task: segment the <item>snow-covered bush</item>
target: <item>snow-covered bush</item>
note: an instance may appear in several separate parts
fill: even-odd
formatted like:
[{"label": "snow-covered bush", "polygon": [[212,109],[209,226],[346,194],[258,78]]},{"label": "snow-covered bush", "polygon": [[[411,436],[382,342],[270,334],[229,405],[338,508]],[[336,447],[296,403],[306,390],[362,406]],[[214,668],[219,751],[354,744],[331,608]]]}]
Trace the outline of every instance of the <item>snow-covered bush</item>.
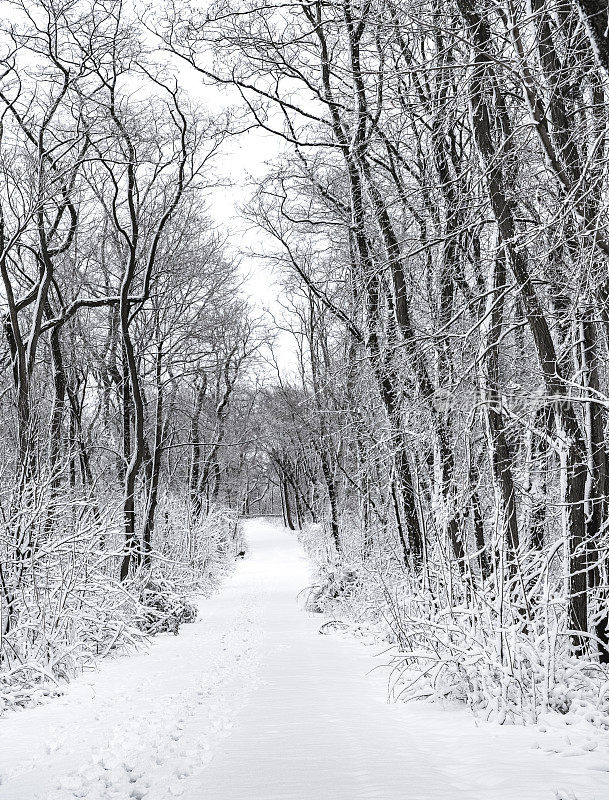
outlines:
[{"label": "snow-covered bush", "polygon": [[205,516],[197,519],[179,500],[167,500],[158,516],[159,520],[155,534],[154,568],[162,571],[164,576],[169,577],[186,593],[194,591],[208,593],[216,584],[221,575],[234,564],[234,557],[243,547],[236,513],[223,506],[213,506]]},{"label": "snow-covered bush", "polygon": [[138,626],[147,633],[152,635],[163,632],[171,632],[177,635],[181,624],[191,622],[196,618],[197,612],[196,606],[182,594],[176,592],[175,585],[167,579],[161,576],[157,578],[151,576],[149,580],[141,587],[139,599],[143,610],[143,616],[138,622]]},{"label": "snow-covered bush", "polygon": [[[212,509],[207,517],[195,522],[190,520],[183,504],[174,501],[163,506],[159,513],[160,522],[148,568],[141,567],[132,577],[122,583],[117,579],[124,535],[116,523],[117,513],[93,513],[87,503],[61,503],[42,492],[8,517],[0,533],[0,554],[2,593],[0,608],[0,708],[32,704],[61,691],[62,684],[97,659],[143,645],[152,634],[168,631],[176,633],[180,624],[193,620],[197,610],[190,599],[194,594],[211,593],[222,573],[234,564],[236,516],[221,508]],[[17,538],[24,544],[19,552],[13,544]],[[52,526],[48,522],[52,507]]]},{"label": "snow-covered bush", "polygon": [[193,621],[196,617],[196,607],[189,598],[196,594],[208,594],[213,590],[222,574],[233,566],[235,554],[242,546],[236,514],[228,509],[220,506],[211,508],[207,516],[197,519],[187,514],[179,503],[167,502],[162,515],[163,520],[157,532],[157,549],[152,556],[152,568],[140,584],[139,598],[144,615],[138,620],[138,627],[150,634],[169,631],[177,634],[181,624]]},{"label": "snow-covered bush", "polygon": [[360,580],[356,570],[346,565],[334,565],[320,567],[320,583],[310,588],[306,604],[307,610],[316,613],[323,613],[335,601],[343,602],[354,596],[359,586]]},{"label": "snow-covered bush", "polygon": [[601,664],[570,656],[568,638],[561,621],[565,619],[557,600],[537,609],[526,622],[507,605],[502,606],[490,590],[481,593],[476,604],[441,605],[427,593],[402,586],[390,596],[385,592],[383,602],[388,611],[387,620],[394,636],[392,694],[397,699],[448,699],[467,703],[477,713],[500,722],[536,722],[541,714],[551,712],[566,714],[573,708],[585,708],[598,724],[609,727],[609,673]]},{"label": "snow-covered bush", "polygon": [[[24,503],[2,530],[3,595],[1,629],[0,695],[3,705],[25,704],[38,699],[46,693],[59,691],[62,682],[68,679],[85,665],[115,650],[132,647],[144,640],[135,623],[139,612],[139,602],[129,587],[121,585],[114,577],[113,568],[116,557],[108,545],[117,536],[110,517],[98,526],[82,504],[53,505],[53,534],[48,523],[49,508],[47,496],[39,496],[34,502]],[[20,536],[26,546],[15,557],[14,536]]]},{"label": "snow-covered bush", "polygon": [[[393,700],[447,700],[467,704],[477,715],[503,723],[537,722],[544,714],[555,714],[609,728],[609,669],[592,659],[571,656],[559,565],[551,562],[555,547],[548,554],[529,558],[530,569],[526,575],[516,574],[512,581],[500,582],[501,592],[491,577],[483,582],[477,574],[464,578],[457,569],[443,569],[429,557],[427,574],[420,580],[404,569],[398,558],[378,558],[363,550],[354,526],[343,527],[344,554],[328,562],[327,549],[328,534],[320,525],[308,526],[301,533],[301,540],[318,567],[319,583],[310,591],[307,606],[310,611],[324,612],[349,623],[351,632],[386,642],[391,666],[390,693]],[[526,603],[522,599],[522,586],[529,587]],[[386,532],[376,531],[377,543]],[[391,549],[383,542],[385,552]]]}]

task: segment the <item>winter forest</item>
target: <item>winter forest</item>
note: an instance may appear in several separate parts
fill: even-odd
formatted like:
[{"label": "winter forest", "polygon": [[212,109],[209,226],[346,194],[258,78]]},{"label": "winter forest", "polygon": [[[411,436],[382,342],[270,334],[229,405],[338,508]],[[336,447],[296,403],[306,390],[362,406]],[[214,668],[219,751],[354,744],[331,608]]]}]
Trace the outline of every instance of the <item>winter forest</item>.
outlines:
[{"label": "winter forest", "polygon": [[[606,0],[264,0],[1,0],[0,25],[0,797],[12,800],[215,798],[219,800],[514,799],[596,800],[609,796],[609,10]],[[292,732],[282,713],[301,721]]]}]

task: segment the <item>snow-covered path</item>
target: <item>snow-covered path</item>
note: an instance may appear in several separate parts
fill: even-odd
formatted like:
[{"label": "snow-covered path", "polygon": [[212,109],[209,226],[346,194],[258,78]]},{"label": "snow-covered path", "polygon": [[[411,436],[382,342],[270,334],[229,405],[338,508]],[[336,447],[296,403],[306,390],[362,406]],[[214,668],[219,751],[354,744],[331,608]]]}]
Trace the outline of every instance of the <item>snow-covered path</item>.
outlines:
[{"label": "snow-covered path", "polygon": [[98,672],[78,679],[60,700],[0,720],[0,799],[5,800],[110,800],[171,800],[172,796],[192,800],[495,800],[602,800],[609,797],[609,750],[602,744],[596,751],[568,757],[549,752],[558,741],[565,754],[564,730],[542,735],[534,729],[477,724],[466,710],[444,710],[433,705],[387,705],[385,682],[380,660],[361,643],[318,634],[321,618],[301,611],[295,597],[310,581],[308,565],[300,547],[287,530],[256,519],[247,523],[248,556],[215,598],[202,601],[200,620],[184,628],[178,637],[160,636],[148,652],[103,663]]}]

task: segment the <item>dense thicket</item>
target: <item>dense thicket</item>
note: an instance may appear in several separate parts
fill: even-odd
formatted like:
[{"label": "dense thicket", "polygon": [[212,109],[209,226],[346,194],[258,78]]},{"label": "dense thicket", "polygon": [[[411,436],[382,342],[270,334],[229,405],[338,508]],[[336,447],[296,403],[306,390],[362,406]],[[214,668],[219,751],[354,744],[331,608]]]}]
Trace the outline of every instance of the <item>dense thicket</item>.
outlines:
[{"label": "dense thicket", "polygon": [[[423,675],[450,675],[444,686],[504,707],[552,702],[552,691],[575,674],[592,679],[598,662],[607,662],[607,360],[609,340],[607,198],[608,69],[607,4],[558,0],[437,2],[433,0],[315,0],[280,4],[218,2],[198,15],[191,9],[165,20],[165,44],[209,82],[233,86],[258,125],[283,140],[281,160],[258,191],[249,213],[276,244],[271,257],[282,265],[293,306],[292,320],[300,356],[300,378],[272,394],[282,423],[268,452],[281,483],[284,515],[290,526],[323,518],[323,543],[333,560],[376,564],[405,664]],[[558,674],[556,664],[569,664],[572,672]]]},{"label": "dense thicket", "polygon": [[11,689],[67,675],[91,655],[103,653],[146,630],[175,626],[188,614],[178,596],[188,585],[207,584],[216,566],[234,556],[235,519],[218,498],[224,444],[239,444],[234,420],[248,411],[240,388],[265,336],[241,297],[238,264],[228,254],[224,234],[209,222],[205,203],[214,182],[212,163],[224,140],[237,130],[226,112],[204,113],[182,93],[175,76],[149,51],[146,30],[120,2],[25,1],[5,4],[7,13],[0,27],[0,268],[2,308],[0,435],[2,486],[0,493],[0,653],[2,685]]}]

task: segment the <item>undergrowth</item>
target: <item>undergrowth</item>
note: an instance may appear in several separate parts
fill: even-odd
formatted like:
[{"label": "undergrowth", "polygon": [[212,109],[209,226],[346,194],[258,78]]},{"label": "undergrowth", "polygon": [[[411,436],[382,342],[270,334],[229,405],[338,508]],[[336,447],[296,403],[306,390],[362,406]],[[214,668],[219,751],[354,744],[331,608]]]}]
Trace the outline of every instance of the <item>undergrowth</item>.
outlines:
[{"label": "undergrowth", "polygon": [[[560,715],[567,724],[587,723],[609,731],[609,669],[598,661],[593,640],[588,657],[572,656],[559,574],[555,574],[547,563],[540,566],[536,593],[524,614],[523,603],[500,594],[490,580],[483,584],[475,575],[467,586],[462,583],[458,574],[443,572],[431,564],[425,580],[413,580],[397,558],[387,561],[374,558],[374,553],[364,553],[343,534],[344,552],[339,560],[329,547],[319,525],[308,525],[301,533],[301,540],[316,565],[318,579],[309,592],[307,609],[328,615],[344,624],[330,629],[349,632],[384,644],[389,670],[389,695],[394,701],[451,701],[468,705],[477,716],[500,723],[538,723],[543,715]],[[524,585],[534,585],[529,574]]]},{"label": "undergrowth", "polygon": [[122,533],[109,521],[95,528],[90,521],[74,519],[73,508],[66,507],[65,537],[44,537],[43,516],[34,509],[26,524],[37,533],[30,557],[19,573],[6,568],[14,532],[6,528],[0,541],[5,589],[0,610],[0,710],[33,705],[60,694],[67,681],[102,658],[131,651],[146,644],[153,635],[165,632],[177,634],[181,625],[193,621],[197,612],[194,596],[211,594],[226,571],[232,569],[238,532],[235,515],[223,508],[212,509],[206,517],[196,522],[189,517],[181,503],[166,503],[161,512],[150,568],[141,568],[122,584],[116,577],[121,554]]}]

